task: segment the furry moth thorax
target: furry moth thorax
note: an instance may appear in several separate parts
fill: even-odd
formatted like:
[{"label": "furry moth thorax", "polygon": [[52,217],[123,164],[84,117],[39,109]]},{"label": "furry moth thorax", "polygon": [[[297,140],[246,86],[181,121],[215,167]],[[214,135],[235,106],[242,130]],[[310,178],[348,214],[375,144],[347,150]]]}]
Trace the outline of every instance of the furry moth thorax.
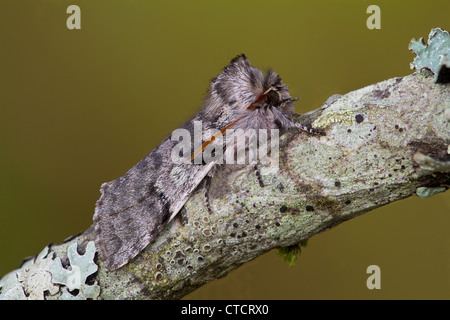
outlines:
[{"label": "furry moth thorax", "polygon": [[291,98],[287,86],[283,84],[280,77],[276,72],[269,70],[263,74],[260,70],[252,66],[246,56],[242,54],[234,58],[229,65],[224,68],[221,74],[211,80],[211,86],[201,112],[206,118],[211,120],[217,125],[217,129],[221,129],[236,120],[242,118],[232,127],[236,129],[247,129],[251,128],[256,129],[284,129],[294,127],[295,125],[291,118],[294,114],[294,107],[293,103],[296,99]]}]

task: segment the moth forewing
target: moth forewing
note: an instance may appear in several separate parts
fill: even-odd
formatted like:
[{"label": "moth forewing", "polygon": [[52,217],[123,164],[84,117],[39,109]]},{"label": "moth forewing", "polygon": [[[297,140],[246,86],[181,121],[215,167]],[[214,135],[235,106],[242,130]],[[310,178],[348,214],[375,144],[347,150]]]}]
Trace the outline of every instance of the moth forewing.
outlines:
[{"label": "moth forewing", "polygon": [[181,209],[189,198],[190,196],[200,184],[203,180],[209,173],[216,164],[214,161],[202,166],[197,171],[195,175],[190,178],[193,180],[189,184],[188,189],[182,194],[180,194],[180,199],[172,202],[171,208],[172,214],[169,220],[172,220]]},{"label": "moth forewing", "polygon": [[97,202],[94,218],[94,225],[96,233],[96,245],[107,268],[112,270],[120,267],[133,258],[158,236],[161,231],[177,214],[190,196],[215,164],[214,162],[205,165],[185,164],[175,164],[171,158],[171,151],[176,143],[167,138],[164,142],[143,159],[123,176],[113,181],[103,184],[101,190],[102,195]]}]

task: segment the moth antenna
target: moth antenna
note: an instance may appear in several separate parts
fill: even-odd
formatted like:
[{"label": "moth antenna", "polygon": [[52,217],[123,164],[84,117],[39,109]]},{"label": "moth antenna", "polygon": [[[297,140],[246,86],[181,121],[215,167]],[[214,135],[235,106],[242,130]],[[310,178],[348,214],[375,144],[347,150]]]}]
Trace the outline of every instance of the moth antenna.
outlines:
[{"label": "moth antenna", "polygon": [[286,105],[284,104],[292,103],[299,100],[299,98],[289,98],[282,100],[280,103],[281,106]]},{"label": "moth antenna", "polygon": [[324,132],[319,130],[317,130],[302,124],[296,122],[295,125],[295,127],[301,130],[311,134],[320,135],[324,135]]}]

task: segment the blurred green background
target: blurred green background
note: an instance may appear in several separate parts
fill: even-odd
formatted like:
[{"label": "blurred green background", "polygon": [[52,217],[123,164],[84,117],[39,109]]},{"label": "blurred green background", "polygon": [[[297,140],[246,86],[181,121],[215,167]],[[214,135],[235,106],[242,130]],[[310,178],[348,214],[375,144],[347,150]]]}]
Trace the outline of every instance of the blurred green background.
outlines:
[{"label": "blurred green background", "polygon": [[[301,98],[295,111],[304,112],[317,108],[333,93],[345,93],[392,77],[410,74],[409,64],[414,56],[407,48],[411,38],[427,37],[433,26],[450,30],[449,0],[411,1],[251,1],[49,0],[0,0],[0,276],[16,268],[24,257],[39,253],[44,246],[85,230],[90,226],[101,183],[119,177],[153,149],[166,136],[199,110],[210,80],[237,54],[246,53],[253,65],[262,69],[273,67],[288,85],[292,96]],[[199,299],[450,299],[450,192],[427,199],[410,198],[378,209],[311,238],[295,266],[290,267],[272,251],[239,268],[223,278],[209,283],[185,298]],[[381,290],[368,290],[366,268],[373,263],[381,267]],[[81,30],[68,30],[66,7],[76,3],[81,9]],[[381,30],[368,30],[366,7],[376,3],[381,9]]]}]

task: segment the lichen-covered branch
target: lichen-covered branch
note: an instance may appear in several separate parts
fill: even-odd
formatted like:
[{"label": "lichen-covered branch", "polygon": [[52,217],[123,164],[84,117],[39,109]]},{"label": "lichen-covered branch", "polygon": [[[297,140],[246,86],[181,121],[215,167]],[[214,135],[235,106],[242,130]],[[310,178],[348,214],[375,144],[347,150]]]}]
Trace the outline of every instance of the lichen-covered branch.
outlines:
[{"label": "lichen-covered branch", "polygon": [[222,276],[246,262],[274,248],[292,245],[359,215],[383,205],[414,195],[427,196],[447,190],[450,184],[449,152],[450,136],[450,85],[434,83],[433,76],[416,73],[408,76],[387,80],[341,96],[334,96],[320,108],[302,116],[300,120],[326,132],[326,136],[313,136],[293,131],[280,137],[279,167],[274,163],[260,168],[265,187],[260,186],[251,168],[224,165],[212,180],[209,192],[211,213],[206,209],[203,191],[195,192],[187,202],[181,218],[173,220],[153,243],[127,265],[115,271],[107,271],[98,257],[94,258],[93,233],[91,229],[62,243],[45,248],[37,257],[24,263],[22,267],[0,279],[0,297],[15,299],[75,299],[88,298],[119,299],[178,299],[205,283]]}]

